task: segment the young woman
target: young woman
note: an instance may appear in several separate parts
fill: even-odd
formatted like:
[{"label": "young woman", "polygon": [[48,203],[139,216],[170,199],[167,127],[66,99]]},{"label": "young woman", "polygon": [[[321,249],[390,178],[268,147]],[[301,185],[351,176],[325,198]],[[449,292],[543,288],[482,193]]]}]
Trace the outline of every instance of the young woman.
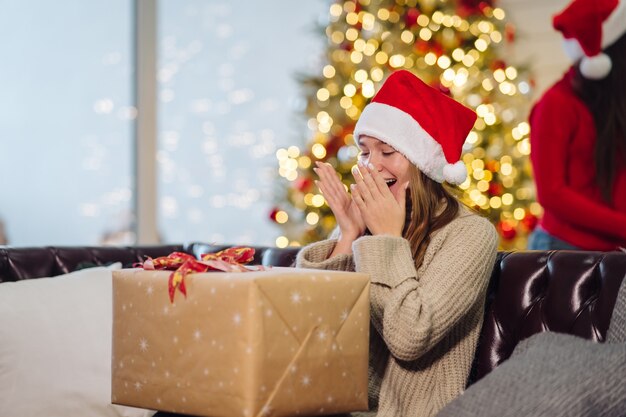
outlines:
[{"label": "young woman", "polygon": [[398,71],[391,75],[359,118],[354,135],[361,152],[358,165],[353,172],[355,183],[348,192],[329,164],[318,163],[319,187],[336,218],[338,227],[329,239],[305,247],[298,255],[297,265],[303,267],[365,272],[371,277],[371,317],[369,391],[370,407],[379,416],[431,416],[463,391],[469,374],[483,317],[485,293],[497,251],[497,235],[494,227],[485,219],[463,208],[441,183],[461,184],[468,175],[460,158],[462,145],[476,118],[474,112],[425,84],[408,71]]},{"label": "young woman", "polygon": [[531,153],[538,200],[545,210],[539,226],[529,240],[529,249],[579,249],[609,251],[626,246],[626,34],[626,0],[576,0],[553,19],[554,27],[564,34],[567,52],[576,63],[563,78],[548,90],[533,108],[530,118],[531,132]]}]

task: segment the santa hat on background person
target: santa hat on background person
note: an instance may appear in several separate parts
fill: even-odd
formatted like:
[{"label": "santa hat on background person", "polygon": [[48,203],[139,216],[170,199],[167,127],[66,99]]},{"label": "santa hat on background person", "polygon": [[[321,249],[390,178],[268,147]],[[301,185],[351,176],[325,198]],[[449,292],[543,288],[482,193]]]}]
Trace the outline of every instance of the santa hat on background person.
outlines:
[{"label": "santa hat on background person", "polygon": [[616,42],[626,31],[626,0],[574,0],[560,13],[553,17],[553,26],[556,30],[560,31],[565,39],[565,51],[573,61],[581,60],[580,67],[581,74],[586,78],[598,80],[604,78],[610,73],[612,65],[611,58],[601,51]]},{"label": "santa hat on background person", "polygon": [[430,178],[440,183],[444,181],[457,185],[463,183],[467,177],[467,170],[464,163],[460,159],[463,145],[476,120],[476,113],[441,92],[427,85],[409,71],[401,70],[391,74],[370,103],[366,106],[356,124],[353,135],[358,146],[360,135],[371,136],[384,142],[400,152]]}]

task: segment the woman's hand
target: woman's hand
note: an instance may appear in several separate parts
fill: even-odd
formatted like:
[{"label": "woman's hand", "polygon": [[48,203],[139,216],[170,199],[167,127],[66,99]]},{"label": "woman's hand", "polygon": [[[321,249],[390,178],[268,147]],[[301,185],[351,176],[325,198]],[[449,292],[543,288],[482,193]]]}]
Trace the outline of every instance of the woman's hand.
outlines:
[{"label": "woman's hand", "polygon": [[[405,206],[406,192],[400,192],[397,201],[379,172],[372,167],[359,164],[359,168],[352,169],[356,184],[352,186],[352,198],[360,210],[361,213],[367,227],[373,235],[389,235],[401,237],[405,221]],[[406,191],[408,182],[404,186]]]},{"label": "woman's hand", "polygon": [[365,230],[365,223],[358,208],[349,195],[334,169],[330,164],[317,161],[314,170],[320,179],[316,184],[322,193],[326,201],[334,215],[341,232],[341,239],[351,242],[363,234]]}]

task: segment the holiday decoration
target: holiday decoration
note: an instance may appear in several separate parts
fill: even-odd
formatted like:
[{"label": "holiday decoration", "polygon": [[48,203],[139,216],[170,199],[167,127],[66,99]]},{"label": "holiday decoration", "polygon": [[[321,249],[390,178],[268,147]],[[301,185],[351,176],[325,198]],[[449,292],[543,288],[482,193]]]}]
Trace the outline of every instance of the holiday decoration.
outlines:
[{"label": "holiday decoration", "polygon": [[[525,248],[530,221],[521,222],[529,214],[540,216],[541,208],[534,200],[534,188],[528,156],[530,152],[528,114],[532,82],[524,68],[518,68],[506,59],[516,30],[505,19],[505,13],[494,1],[456,0],[342,0],[329,5],[329,23],[322,29],[328,41],[325,61],[317,74],[301,78],[307,101],[305,122],[311,132],[305,148],[278,149],[279,175],[284,178],[285,192],[277,199],[276,206],[286,220],[278,223],[283,233],[276,241],[277,246],[300,245],[327,237],[337,224],[317,187],[302,187],[317,179],[312,169],[316,160],[333,164],[346,187],[352,182],[351,168],[355,165],[359,150],[354,141],[355,124],[386,78],[397,70],[407,70],[477,113],[478,117],[463,147],[462,163],[468,175],[457,188],[460,199],[467,205],[483,213],[496,225],[505,222],[510,229],[501,230],[501,249]],[[449,174],[452,184],[462,175],[458,169],[458,175]]]},{"label": "holiday decoration", "polygon": [[[374,137],[394,147],[425,174],[437,182],[447,181],[452,184],[462,184],[468,175],[464,162],[459,161],[463,144],[476,119],[476,114],[449,97],[441,94],[438,90],[428,86],[408,71],[400,70],[393,73],[371,102],[364,109],[355,126],[354,135],[357,146],[359,146],[359,137],[363,135]],[[437,132],[437,138],[433,137],[429,132]]]},{"label": "holiday decoration", "polygon": [[509,241],[515,238],[517,234],[514,223],[504,220],[506,221],[500,221],[496,226],[496,228],[502,237],[505,241]]},{"label": "holiday decoration", "polygon": [[250,272],[245,274],[220,272],[191,274],[186,277],[187,298],[179,297],[173,305],[165,294],[168,287],[169,271],[130,269],[113,271],[112,403],[199,416],[251,417],[269,415],[298,415],[307,416],[367,410],[368,351],[369,331],[369,276],[358,273],[287,268],[273,268],[266,271]]},{"label": "holiday decoration", "polygon": [[174,302],[175,293],[177,289],[185,296],[187,295],[185,283],[185,278],[188,274],[193,273],[212,271],[239,272],[245,272],[250,270],[243,265],[253,260],[255,251],[253,248],[243,247],[233,247],[214,253],[202,254],[199,261],[190,254],[179,252],[174,252],[167,256],[153,259],[149,257],[146,261],[137,265],[145,270],[169,270],[174,271],[169,275],[168,282],[168,292],[171,302]]},{"label": "holiday decoration", "polygon": [[602,79],[608,75],[612,67],[611,59],[601,51],[608,47],[618,40],[626,31],[626,0],[596,0],[591,2],[584,0],[575,0],[564,10],[553,18],[553,26],[561,32],[566,41],[566,51],[574,62],[581,60],[580,69],[582,75],[590,79]]}]

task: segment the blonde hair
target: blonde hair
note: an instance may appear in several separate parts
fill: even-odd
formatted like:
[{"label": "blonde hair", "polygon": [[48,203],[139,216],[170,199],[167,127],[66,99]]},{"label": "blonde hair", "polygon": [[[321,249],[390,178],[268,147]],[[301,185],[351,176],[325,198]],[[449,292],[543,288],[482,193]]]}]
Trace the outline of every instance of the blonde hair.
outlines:
[{"label": "blonde hair", "polygon": [[407,215],[409,220],[402,235],[410,242],[413,257],[417,268],[422,264],[425,253],[433,233],[450,223],[457,215],[460,209],[460,203],[444,185],[433,180],[420,171],[415,165],[411,164],[409,170],[409,185],[408,189],[410,194],[407,198],[408,205],[407,210],[412,211]]}]

